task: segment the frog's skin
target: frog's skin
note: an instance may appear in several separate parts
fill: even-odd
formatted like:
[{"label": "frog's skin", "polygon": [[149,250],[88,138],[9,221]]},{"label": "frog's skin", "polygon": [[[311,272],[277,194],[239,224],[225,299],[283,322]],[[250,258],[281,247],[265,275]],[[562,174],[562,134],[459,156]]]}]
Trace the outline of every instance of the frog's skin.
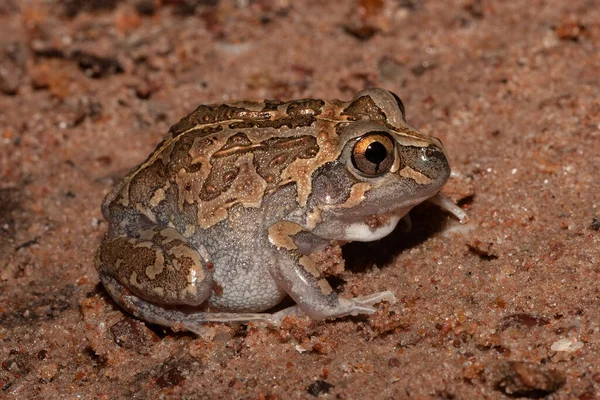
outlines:
[{"label": "frog's skin", "polygon": [[[282,316],[294,312],[318,319],[373,313],[375,302],[395,300],[392,292],[383,292],[360,298],[346,299],[338,297],[307,255],[334,241],[371,241],[386,236],[412,207],[436,195],[451,173],[443,145],[438,139],[421,134],[406,124],[403,105],[396,95],[381,89],[368,89],[358,93],[350,102],[309,99],[290,101],[246,101],[200,106],[174,126],[148,159],[127,176],[105,199],[101,210],[110,227],[96,254],[96,266],[104,286],[119,305],[145,321],[201,333],[203,321],[263,321],[277,323]],[[279,303],[288,294],[298,306],[274,314],[260,313]]]}]

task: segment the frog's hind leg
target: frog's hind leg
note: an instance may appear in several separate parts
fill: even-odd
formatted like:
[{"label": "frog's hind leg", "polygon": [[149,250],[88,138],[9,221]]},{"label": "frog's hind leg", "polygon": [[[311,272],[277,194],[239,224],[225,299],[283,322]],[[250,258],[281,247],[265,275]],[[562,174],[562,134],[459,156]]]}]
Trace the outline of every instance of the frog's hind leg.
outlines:
[{"label": "frog's hind leg", "polygon": [[133,238],[123,235],[113,237],[106,237],[99,248],[96,257],[95,264],[101,277],[108,275],[140,297],[148,301],[159,304],[182,305],[196,306],[202,304],[212,293],[212,274],[210,266],[193,246],[174,228],[164,228],[155,227],[138,232]]},{"label": "frog's hind leg", "polygon": [[187,330],[200,335],[205,332],[204,323],[209,322],[264,322],[270,324],[280,321],[278,317],[274,319],[272,314],[262,313],[219,313],[196,311],[188,307],[188,311],[181,307],[177,307],[165,305],[163,306],[151,303],[135,295],[112,277],[104,274],[102,281],[106,289],[117,304],[133,315],[148,322],[170,327],[176,331]]},{"label": "frog's hind leg", "polygon": [[190,245],[186,238],[173,228],[153,227],[139,232],[133,238],[123,235],[105,238],[97,251],[95,263],[104,286],[116,303],[135,316],[143,320],[180,330],[185,329],[198,333],[202,332],[202,322],[240,322],[261,321],[271,323],[271,314],[237,313],[221,313],[203,312],[201,306],[213,293],[212,267],[202,256],[202,252]]}]

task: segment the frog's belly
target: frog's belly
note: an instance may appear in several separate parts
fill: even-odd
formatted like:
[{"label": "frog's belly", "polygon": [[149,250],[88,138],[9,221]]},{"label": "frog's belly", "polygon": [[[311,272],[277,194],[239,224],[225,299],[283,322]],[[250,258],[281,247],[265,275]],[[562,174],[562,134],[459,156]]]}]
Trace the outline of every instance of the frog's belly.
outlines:
[{"label": "frog's belly", "polygon": [[282,301],[286,295],[285,291],[279,288],[274,280],[266,270],[257,270],[252,272],[238,273],[234,271],[220,273],[216,267],[213,273],[213,293],[208,301],[210,307],[226,312],[261,312],[273,307]]}]

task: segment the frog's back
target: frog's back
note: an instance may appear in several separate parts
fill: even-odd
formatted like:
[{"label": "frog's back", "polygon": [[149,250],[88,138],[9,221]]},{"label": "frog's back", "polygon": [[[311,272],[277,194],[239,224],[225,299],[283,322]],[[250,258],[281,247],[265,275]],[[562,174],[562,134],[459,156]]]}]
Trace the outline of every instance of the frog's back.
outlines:
[{"label": "frog's back", "polygon": [[304,126],[309,126],[316,121],[324,111],[325,101],[318,99],[305,99],[286,102],[276,100],[250,101],[240,101],[229,103],[221,103],[199,106],[191,113],[183,118],[169,129],[173,138],[193,129],[200,129],[204,126],[218,124],[224,125],[230,129],[254,128],[265,129],[269,128],[278,129],[284,127],[292,129]]},{"label": "frog's back", "polygon": [[106,199],[103,208],[106,220],[119,222],[132,213],[139,213],[155,223],[208,228],[226,218],[231,207],[238,204],[244,207],[258,208],[266,195],[285,185],[294,184],[297,192],[298,207],[304,207],[311,192],[311,174],[318,168],[339,157],[340,149],[337,129],[344,123],[364,119],[383,121],[390,120],[371,99],[380,93],[376,89],[368,96],[361,96],[348,103],[336,100],[306,99],[284,102],[276,100],[248,101],[206,105],[202,105],[171,127],[168,134],[146,161],[126,177],[123,181]]},{"label": "frog's back", "polygon": [[289,168],[295,161],[304,160],[302,169],[306,172],[307,162],[317,156],[321,147],[318,143],[317,133],[330,131],[321,124],[331,125],[331,121],[320,119],[327,104],[324,100],[307,99],[288,102],[274,100],[256,101],[243,101],[227,104],[202,105],[171,127],[168,134],[146,161],[128,175],[118,187],[107,196],[103,209],[108,220],[121,219],[118,214],[139,212],[155,222],[166,223],[184,220],[186,225],[199,225],[203,228],[208,228],[226,217],[228,208],[238,203],[246,207],[258,207],[265,195],[283,184],[294,181],[294,168]]}]

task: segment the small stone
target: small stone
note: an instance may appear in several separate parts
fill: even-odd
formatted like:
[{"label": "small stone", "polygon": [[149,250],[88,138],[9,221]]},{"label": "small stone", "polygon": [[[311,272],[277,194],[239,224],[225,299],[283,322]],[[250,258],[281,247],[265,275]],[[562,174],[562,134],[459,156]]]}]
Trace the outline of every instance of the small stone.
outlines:
[{"label": "small stone", "polygon": [[317,397],[322,393],[328,393],[331,389],[335,387],[335,386],[323,380],[318,380],[308,386],[307,391],[311,396]]},{"label": "small stone", "polygon": [[1,92],[7,95],[13,95],[17,94],[19,86],[19,76],[15,72],[8,69],[5,69],[0,66],[0,92]]},{"label": "small stone", "polygon": [[114,324],[110,329],[115,343],[124,348],[133,350],[141,354],[149,354],[154,344],[159,340],[157,336],[141,322],[128,317],[127,317]]},{"label": "small stone", "polygon": [[551,347],[551,351],[562,352],[573,352],[578,350],[583,347],[583,343],[578,341],[575,339],[567,338],[563,338],[553,343]]},{"label": "small stone", "polygon": [[119,74],[124,72],[124,69],[120,62],[115,58],[96,55],[80,50],[76,50],[71,54],[71,58],[78,63],[80,69],[84,71],[86,75],[92,78],[101,78],[110,75]]},{"label": "small stone", "polygon": [[38,368],[36,376],[42,381],[45,382],[51,382],[58,372],[58,364],[56,363],[50,363],[48,364],[42,365],[42,366]]},{"label": "small stone", "polygon": [[592,220],[591,228],[596,231],[600,231],[600,216],[594,216]]},{"label": "small stone", "polygon": [[157,386],[163,389],[166,388],[170,388],[180,384],[185,380],[185,378],[180,370],[176,367],[170,369],[158,378],[156,381]]},{"label": "small stone", "polygon": [[578,20],[569,19],[562,22],[556,29],[557,34],[560,40],[566,40],[577,41],[585,31],[586,27],[577,21]]},{"label": "small stone", "polygon": [[136,88],[136,96],[141,99],[148,99],[152,93],[152,89],[148,83],[146,82],[141,82]]},{"label": "small stone", "polygon": [[515,313],[517,314],[512,314],[505,317],[501,319],[499,326],[499,330],[501,331],[505,330],[510,327],[523,328],[529,328],[539,326],[544,326],[549,324],[549,320],[538,316],[526,313]]},{"label": "small stone", "polygon": [[565,376],[557,370],[551,369],[548,365],[519,361],[503,361],[493,366],[490,370],[490,381],[494,383],[494,388],[499,391],[510,397],[520,397],[537,398],[544,397],[553,393],[560,389],[566,382]]},{"label": "small stone", "polygon": [[400,361],[397,358],[393,357],[388,360],[388,366],[394,368],[400,367],[401,365]]},{"label": "small stone", "polygon": [[141,0],[136,3],[135,7],[138,14],[146,16],[150,16],[154,14],[156,11],[156,5],[154,0]]}]

